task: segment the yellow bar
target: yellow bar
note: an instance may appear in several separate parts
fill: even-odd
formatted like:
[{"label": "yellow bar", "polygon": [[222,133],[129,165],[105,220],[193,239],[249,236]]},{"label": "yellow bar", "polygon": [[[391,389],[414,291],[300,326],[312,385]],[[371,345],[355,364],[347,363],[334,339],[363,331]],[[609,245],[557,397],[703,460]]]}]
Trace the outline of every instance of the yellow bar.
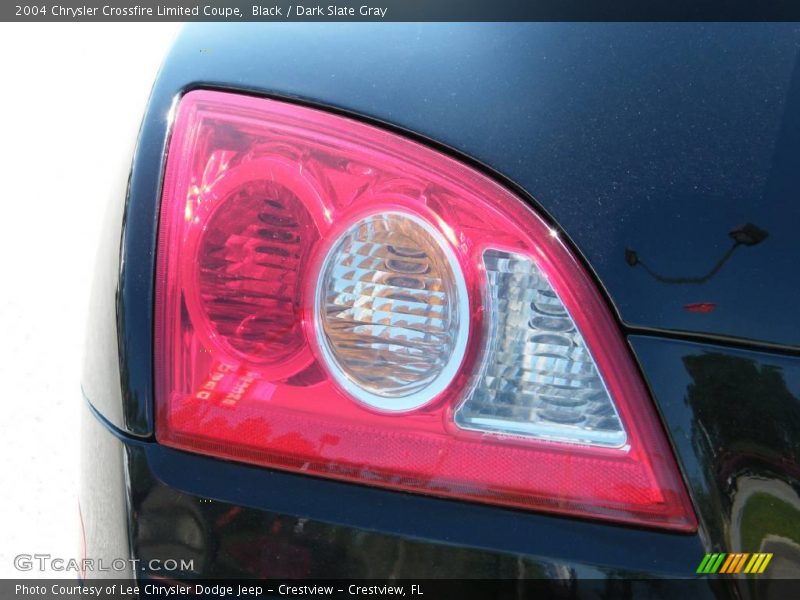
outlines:
[{"label": "yellow bar", "polygon": [[732,572],[737,574],[741,572],[741,570],[744,565],[746,560],[749,556],[748,552],[744,554],[742,554],[740,559],[736,565]]},{"label": "yellow bar", "polygon": [[761,565],[759,570],[758,573],[763,573],[770,561],[773,555],[772,553],[768,553],[770,554],[766,554],[766,558],[765,559]]},{"label": "yellow bar", "polygon": [[761,553],[754,555],[758,557],[755,564],[753,565],[751,569],[751,573],[758,573],[758,568],[759,570],[760,566],[766,555],[762,553]]},{"label": "yellow bar", "polygon": [[758,560],[761,555],[757,553],[754,553],[751,558],[747,565],[744,572],[747,573],[751,573],[753,568],[755,564]]},{"label": "yellow bar", "polygon": [[729,567],[735,559],[735,558],[739,556],[738,554],[729,554],[724,563],[719,571],[719,573],[725,573],[729,572],[727,571]]}]

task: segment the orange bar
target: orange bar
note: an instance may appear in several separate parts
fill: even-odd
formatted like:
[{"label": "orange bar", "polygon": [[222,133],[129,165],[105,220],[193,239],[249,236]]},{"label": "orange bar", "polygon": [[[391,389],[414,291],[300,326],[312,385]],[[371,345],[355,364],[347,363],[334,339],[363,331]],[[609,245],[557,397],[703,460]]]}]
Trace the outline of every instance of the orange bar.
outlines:
[{"label": "orange bar", "polygon": [[741,558],[736,565],[732,570],[733,573],[740,573],[744,565],[746,560],[749,556],[749,553],[745,553],[741,555]]},{"label": "orange bar", "polygon": [[729,554],[723,565],[719,571],[719,573],[727,573],[729,567],[739,555],[737,554]]}]

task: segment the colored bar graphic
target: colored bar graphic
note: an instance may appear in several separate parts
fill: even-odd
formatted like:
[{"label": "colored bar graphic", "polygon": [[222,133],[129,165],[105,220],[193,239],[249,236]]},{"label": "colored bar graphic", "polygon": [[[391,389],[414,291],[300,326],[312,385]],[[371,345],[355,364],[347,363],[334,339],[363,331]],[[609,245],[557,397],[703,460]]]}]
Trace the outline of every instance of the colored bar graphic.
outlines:
[{"label": "colored bar graphic", "polygon": [[770,561],[774,554],[770,553],[765,555],[765,559],[764,560],[761,564],[760,568],[758,571],[759,574],[763,573]]},{"label": "colored bar graphic", "polygon": [[730,554],[724,553],[707,553],[699,565],[696,571],[697,574],[738,574],[743,572],[747,574],[760,574],[764,572],[773,555],[772,553],[734,553]]},{"label": "colored bar graphic", "polygon": [[749,553],[743,553],[740,558],[731,572],[736,573],[740,573],[746,561],[749,556]]},{"label": "colored bar graphic", "polygon": [[735,564],[738,559],[739,554],[728,554],[726,559],[723,564],[719,572],[723,574],[730,572],[730,568]]},{"label": "colored bar graphic", "polygon": [[759,560],[762,555],[758,553],[754,553],[747,565],[744,572],[747,573],[751,573],[756,564]]},{"label": "colored bar graphic", "polygon": [[706,554],[700,566],[696,572],[704,574],[715,573],[719,566],[719,562],[721,562],[721,559],[725,557],[725,554],[714,553],[712,554]]},{"label": "colored bar graphic", "polygon": [[759,569],[761,568],[761,565],[765,558],[765,554],[759,554],[759,557],[754,566],[751,572],[754,573],[759,573]]},{"label": "colored bar graphic", "polygon": [[711,573],[717,573],[717,572],[723,561],[726,557],[726,553],[721,553],[711,567],[708,572]]},{"label": "colored bar graphic", "polygon": [[712,554],[707,553],[701,562],[696,571],[696,573],[700,574],[707,573],[706,569],[708,564],[711,560]]}]

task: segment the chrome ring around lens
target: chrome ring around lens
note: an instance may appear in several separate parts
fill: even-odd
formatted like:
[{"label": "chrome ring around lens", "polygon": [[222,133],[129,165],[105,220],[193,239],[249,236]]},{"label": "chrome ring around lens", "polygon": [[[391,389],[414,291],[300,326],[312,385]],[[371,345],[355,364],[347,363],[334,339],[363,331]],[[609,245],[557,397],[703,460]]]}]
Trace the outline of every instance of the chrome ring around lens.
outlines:
[{"label": "chrome ring around lens", "polygon": [[342,233],[325,256],[317,281],[315,293],[315,325],[317,342],[328,369],[340,386],[357,401],[376,409],[389,412],[404,412],[424,406],[440,395],[452,381],[464,357],[469,329],[469,304],[465,279],[457,257],[447,240],[432,224],[412,213],[392,211],[367,216],[358,220]]}]

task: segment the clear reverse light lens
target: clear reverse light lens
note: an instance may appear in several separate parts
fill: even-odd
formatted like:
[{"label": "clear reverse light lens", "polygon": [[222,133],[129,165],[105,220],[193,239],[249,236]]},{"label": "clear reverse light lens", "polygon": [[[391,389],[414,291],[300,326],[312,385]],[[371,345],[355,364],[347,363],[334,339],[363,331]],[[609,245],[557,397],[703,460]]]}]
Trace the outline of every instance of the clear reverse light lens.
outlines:
[{"label": "clear reverse light lens", "polygon": [[424,220],[410,214],[390,212],[364,218],[346,230],[329,252],[322,268],[317,295],[318,341],[340,384],[359,401],[378,409],[390,411],[411,410],[432,401],[448,386],[463,359],[468,333],[468,307],[466,286],[462,272],[446,240]]},{"label": "clear reverse light lens", "polygon": [[625,445],[627,436],[613,403],[582,337],[566,308],[545,275],[529,257],[497,250],[487,250],[483,256],[487,280],[487,313],[489,317],[489,347],[476,383],[456,412],[456,424],[461,428],[541,439],[619,448]]}]

